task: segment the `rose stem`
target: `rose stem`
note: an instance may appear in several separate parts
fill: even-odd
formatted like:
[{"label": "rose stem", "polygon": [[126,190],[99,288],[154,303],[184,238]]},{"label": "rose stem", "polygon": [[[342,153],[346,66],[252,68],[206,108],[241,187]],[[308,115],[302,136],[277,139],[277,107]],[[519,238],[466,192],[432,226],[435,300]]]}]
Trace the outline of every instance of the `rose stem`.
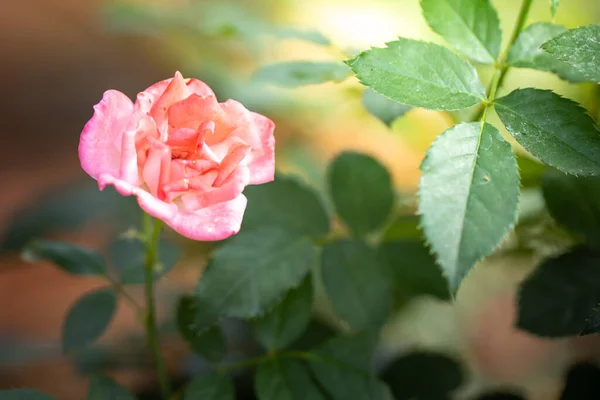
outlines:
[{"label": "rose stem", "polygon": [[164,399],[170,399],[170,387],[164,361],[161,354],[160,345],[158,339],[158,332],[156,324],[156,315],[154,297],[154,270],[157,262],[158,242],[162,225],[162,221],[158,219],[154,219],[149,215],[144,212],[143,234],[145,239],[146,245],[145,280],[145,291],[146,305],[145,326],[149,347],[152,354],[158,377],[161,392]]}]

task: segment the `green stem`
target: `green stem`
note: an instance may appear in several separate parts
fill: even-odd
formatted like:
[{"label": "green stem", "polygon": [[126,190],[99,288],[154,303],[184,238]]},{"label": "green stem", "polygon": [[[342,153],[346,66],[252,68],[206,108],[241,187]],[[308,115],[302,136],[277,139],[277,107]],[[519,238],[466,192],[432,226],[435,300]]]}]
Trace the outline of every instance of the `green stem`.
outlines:
[{"label": "green stem", "polygon": [[486,119],[488,110],[495,99],[498,88],[502,86],[509,68],[509,67],[506,63],[510,49],[523,29],[525,25],[533,0],[524,0],[521,6],[516,24],[506,48],[500,56],[498,60],[495,64],[495,71],[492,79],[486,91],[487,99],[482,107],[473,119],[475,121],[481,120],[483,124]]},{"label": "green stem", "polygon": [[159,219],[155,219],[153,224],[151,216],[144,214],[144,221],[143,225],[146,244],[145,281],[145,291],[146,305],[145,326],[148,342],[157,372],[162,395],[165,400],[170,398],[170,387],[164,362],[161,354],[156,321],[156,317],[154,297],[154,269],[157,262],[158,242],[160,234],[162,223]]},{"label": "green stem", "polygon": [[273,351],[268,354],[244,360],[243,361],[234,363],[221,365],[217,368],[219,372],[223,374],[233,370],[249,368],[266,362],[271,359],[279,357],[300,359],[305,360],[313,360],[319,358],[309,352],[295,351],[285,351],[279,352]]},{"label": "green stem", "polygon": [[310,352],[300,351],[285,351],[280,354],[281,357],[291,358],[305,360],[305,361],[314,360],[318,360],[321,358]]},{"label": "green stem", "polygon": [[270,357],[268,355],[264,355],[258,357],[247,359],[240,362],[228,364],[220,365],[217,369],[219,373],[224,374],[233,370],[239,369],[243,369],[255,366],[267,361]]}]

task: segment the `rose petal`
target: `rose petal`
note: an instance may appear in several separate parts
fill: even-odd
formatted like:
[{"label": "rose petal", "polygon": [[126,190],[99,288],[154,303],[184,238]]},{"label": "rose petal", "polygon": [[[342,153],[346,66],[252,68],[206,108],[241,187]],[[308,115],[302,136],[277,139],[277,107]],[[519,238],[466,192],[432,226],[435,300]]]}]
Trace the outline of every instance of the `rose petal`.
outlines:
[{"label": "rose petal", "polygon": [[[219,169],[219,174],[214,183],[214,186],[221,186],[222,184],[240,164],[245,157],[250,153],[251,149],[247,144],[237,137],[233,137],[231,143],[227,140],[224,142],[229,142],[227,148],[228,153],[222,158]],[[217,150],[213,149],[218,156]]]},{"label": "rose petal", "polygon": [[135,195],[141,208],[149,214],[164,221],[170,220],[178,211],[176,204],[170,204],[158,199],[145,190],[114,177],[109,174],[101,174],[98,180],[100,190],[102,190],[108,185],[113,185],[121,195],[126,196]]},{"label": "rose petal", "polygon": [[170,132],[169,138],[166,142],[166,145],[170,147],[174,155],[178,154],[183,158],[194,154],[196,150],[203,141],[203,132],[195,129],[185,128],[181,128]]},{"label": "rose petal", "polygon": [[272,181],[274,178],[274,157],[275,139],[273,134],[275,126],[272,120],[260,114],[249,111],[240,103],[234,100],[228,100],[221,106],[227,114],[230,120],[235,121],[237,126],[231,135],[236,135],[252,147],[252,152],[247,157],[251,178],[250,184],[260,184]]},{"label": "rose petal", "polygon": [[165,222],[181,235],[194,240],[209,241],[223,240],[239,232],[247,202],[246,198],[242,193],[238,196],[230,201],[215,204],[201,209],[192,213],[180,212],[174,215],[170,220]]},{"label": "rose petal", "polygon": [[174,104],[188,97],[189,93],[186,85],[181,74],[177,71],[174,77],[165,89],[161,96],[154,103],[150,111],[150,114],[154,119],[159,130],[164,136],[164,140],[166,140],[167,130],[167,114],[170,107]]},{"label": "rose petal", "polygon": [[223,112],[214,96],[204,97],[194,94],[188,97],[172,105],[168,111],[168,118],[169,134],[181,128],[188,128],[196,130],[204,123],[211,122],[218,117],[217,114]]},{"label": "rose petal", "polygon": [[[149,112],[152,106],[162,95],[173,79],[172,77],[155,83],[138,94],[136,102],[136,109],[145,113]],[[183,80],[187,88],[187,94],[195,94],[204,97],[215,97],[214,93],[210,87],[200,80],[192,78],[188,78]],[[181,75],[178,70],[174,76]]]},{"label": "rose petal", "polygon": [[154,104],[162,95],[172,80],[174,78],[170,78],[158,82],[145,89],[143,92],[138,93],[135,104],[135,111],[141,113],[148,114]]},{"label": "rose petal", "polygon": [[150,116],[143,114],[139,114],[134,111],[134,118],[139,118],[136,129],[135,142],[137,155],[138,167],[145,164],[150,146],[150,141],[155,139],[156,140],[160,139],[160,134],[159,134],[154,121]]},{"label": "rose petal", "polygon": [[105,92],[101,101],[94,108],[94,116],[85,124],[80,138],[79,149],[79,156],[82,168],[96,180],[102,172],[118,176],[120,172],[121,155],[120,151],[122,135],[131,123],[133,108],[133,102],[121,92],[114,90],[110,90]]},{"label": "rose petal", "polygon": [[122,136],[120,171],[120,178],[133,185],[139,185],[139,176],[137,154],[137,150],[135,144],[136,130],[127,130]]},{"label": "rose petal", "polygon": [[218,187],[204,188],[195,192],[187,193],[180,197],[182,201],[188,211],[196,211],[214,204],[229,201],[240,195],[247,184],[249,180],[249,174],[248,169],[244,166],[239,166],[234,172],[230,174],[229,178]]},{"label": "rose petal", "polygon": [[139,94],[143,93],[151,99],[153,103],[157,101],[162,95],[173,79],[174,78],[169,78],[158,82],[150,86]]},{"label": "rose petal", "polygon": [[157,140],[150,140],[151,145],[148,157],[142,171],[143,178],[149,189],[152,195],[164,198],[164,194],[162,190],[161,186],[167,183],[170,178],[171,154],[170,148],[163,143]]},{"label": "rose petal", "polygon": [[242,104],[237,101],[230,99],[220,105],[226,114],[229,121],[235,124],[235,130],[230,134],[240,137],[245,142],[250,145],[253,149],[257,149],[261,147],[260,137],[254,125],[254,120],[250,111],[245,108]]},{"label": "rose petal", "polygon": [[190,93],[190,94],[194,94],[205,97],[216,97],[214,93],[210,87],[205,83],[197,79],[193,78],[185,79],[186,84]]},{"label": "rose petal", "polygon": [[250,170],[250,184],[263,184],[274,180],[275,166],[275,139],[274,134],[275,125],[273,121],[263,115],[252,112],[251,113],[257,131],[260,138],[261,146],[260,150],[253,148],[251,154],[249,155],[250,159],[248,166]]},{"label": "rose petal", "polygon": [[[185,177],[181,179],[165,185],[163,189],[168,199],[172,201],[177,197],[182,195],[191,193],[193,194],[207,191],[211,189],[214,181],[218,174],[218,172],[215,168],[204,173],[189,177]],[[198,205],[187,209],[190,211],[193,211],[204,205]]]},{"label": "rose petal", "polygon": [[141,208],[149,214],[164,221],[170,227],[183,236],[193,240],[210,241],[223,240],[239,232],[247,200],[245,196],[241,194],[232,200],[212,205],[194,212],[180,212],[175,205],[166,203],[156,198],[146,191],[107,174],[102,174],[98,180],[101,191],[107,185],[114,185],[118,192],[124,196],[135,195]]}]

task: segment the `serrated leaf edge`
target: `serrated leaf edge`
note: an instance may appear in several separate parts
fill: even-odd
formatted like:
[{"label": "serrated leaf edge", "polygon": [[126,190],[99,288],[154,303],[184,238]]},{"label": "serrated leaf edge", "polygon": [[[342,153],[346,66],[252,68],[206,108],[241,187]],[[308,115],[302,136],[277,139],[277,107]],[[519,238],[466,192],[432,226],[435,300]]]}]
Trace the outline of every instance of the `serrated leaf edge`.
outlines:
[{"label": "serrated leaf edge", "polygon": [[[430,253],[441,270],[448,283],[450,298],[455,299],[462,283],[468,278],[482,260],[491,254],[503,243],[517,223],[520,199],[520,185],[517,185],[517,200],[512,223],[506,227],[505,231],[501,238],[494,244],[488,247],[488,251],[485,251],[486,255],[479,258],[475,262],[468,270],[458,284],[456,288],[453,288],[450,283],[450,279],[444,267],[439,260],[439,255],[432,244],[429,240],[428,235],[429,228],[423,224],[423,213],[418,209],[416,215],[420,216],[418,227],[424,234],[424,242]],[[430,146],[420,166],[420,170],[431,152],[431,150],[445,132],[457,126],[455,125],[436,137]],[[520,181],[520,171],[513,151],[513,157],[519,181]],[[424,178],[423,175],[419,181],[419,189],[417,193],[419,199],[421,196],[421,183]],[[480,132],[478,147],[481,139],[481,134]],[[481,133],[483,130],[484,124],[482,124]],[[510,147],[510,143],[504,142]],[[512,153],[512,145],[511,150]]]},{"label": "serrated leaf edge", "polygon": [[[384,43],[386,47],[382,47],[370,46],[369,50],[364,50],[351,59],[345,60],[343,62],[348,65],[361,84],[367,87],[389,99],[398,103],[415,108],[413,105],[394,99],[387,95],[366,84],[362,79],[358,78],[352,65],[362,56],[366,53],[375,50],[384,50],[389,48],[389,44],[397,41],[391,41]],[[471,66],[475,75],[481,84],[481,81],[476,70],[465,58],[462,54],[440,45],[422,40],[399,37],[401,39],[422,43],[437,47],[453,54],[465,61]],[[457,111],[468,107],[458,108],[453,109],[443,108],[427,108],[436,111]],[[480,103],[485,101],[485,93],[483,92],[484,96],[480,98],[481,102]],[[474,103],[471,107],[476,105],[479,103]],[[486,90],[481,86],[482,91]]]},{"label": "serrated leaf edge", "polygon": [[[597,133],[600,135],[600,130],[594,119],[585,108],[575,101],[560,95],[552,90],[533,88],[517,88],[510,93],[496,100],[492,104],[494,107],[498,106],[509,110],[511,109],[500,104],[497,101],[509,96],[513,93],[520,90],[533,90],[543,92],[549,92],[561,100],[571,103],[573,105],[586,116],[590,118]],[[564,171],[554,164],[546,160],[545,157],[540,156],[531,152],[528,149],[524,149],[543,163],[560,171],[566,174],[576,176],[598,176],[599,174],[587,174],[580,170],[577,172],[568,172]],[[506,129],[514,138],[513,132],[506,127],[506,126],[498,114],[498,117]],[[596,161],[591,159],[589,160],[596,163],[600,166],[600,160]],[[569,144],[562,141],[561,142],[572,148]],[[590,158],[586,156],[586,158]]]},{"label": "serrated leaf edge", "polygon": [[[467,58],[476,62],[488,65],[494,63],[499,55],[500,47],[498,49],[498,54],[494,55],[490,52],[482,41],[471,31],[472,35],[490,57],[488,60],[484,61],[480,60],[470,57],[461,51],[456,49],[460,54]],[[424,0],[420,0],[420,5],[422,12],[423,17],[430,29],[443,38],[443,35],[437,32],[431,24],[425,15],[425,10],[423,6]],[[489,0],[487,1],[494,15],[494,21],[497,25],[501,36],[502,38],[502,32],[500,28],[500,22],[497,11],[493,6]],[[462,17],[461,18],[457,11],[456,13],[459,18],[466,26],[466,23]],[[449,7],[455,11],[454,7],[448,2]],[[444,38],[445,41],[454,47],[454,46]]]}]

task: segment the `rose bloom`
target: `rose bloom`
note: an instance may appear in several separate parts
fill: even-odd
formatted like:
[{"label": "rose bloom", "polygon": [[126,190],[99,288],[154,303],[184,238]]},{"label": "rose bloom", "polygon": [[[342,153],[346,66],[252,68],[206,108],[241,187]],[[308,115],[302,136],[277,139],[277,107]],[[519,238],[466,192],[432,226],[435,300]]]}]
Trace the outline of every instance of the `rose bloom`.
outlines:
[{"label": "rose bloom", "polygon": [[178,71],[174,77],[157,83],[138,94],[135,104],[123,93],[113,90],[106,91],[101,102],[94,107],[94,115],[86,124],[81,134],[79,152],[82,168],[98,182],[101,190],[107,185],[113,185],[123,196],[135,195],[141,208],[149,214],[160,219],[181,235],[194,240],[221,240],[239,232],[247,200],[242,192],[246,185],[265,183],[274,180],[274,123],[264,116],[247,110],[242,104],[233,100],[219,103],[211,89],[204,83],[196,79],[184,79]]}]

